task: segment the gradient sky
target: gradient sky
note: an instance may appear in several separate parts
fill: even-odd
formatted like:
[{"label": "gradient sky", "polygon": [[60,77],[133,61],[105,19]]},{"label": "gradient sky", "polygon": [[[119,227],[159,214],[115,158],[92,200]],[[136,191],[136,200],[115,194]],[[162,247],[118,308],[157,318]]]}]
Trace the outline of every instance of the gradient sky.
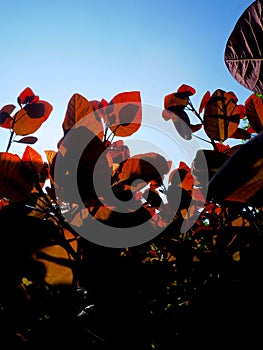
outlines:
[{"label": "gradient sky", "polygon": [[[0,25],[1,60],[0,65],[0,107],[11,103],[17,105],[16,98],[27,85],[42,99],[52,104],[54,108],[49,118],[35,134],[39,139],[33,147],[40,152],[49,149],[56,149],[56,145],[62,134],[62,124],[69,99],[76,92],[81,94],[89,100],[104,98],[108,101],[119,92],[137,90],[141,92],[143,103],[162,108],[164,96],[175,91],[182,84],[192,85],[198,93],[191,99],[197,108],[203,95],[208,90],[212,92],[218,88],[236,93],[240,104],[252,93],[236,82],[227,69],[224,62],[224,51],[227,40],[238,18],[253,1],[249,0],[191,0],[185,1],[169,0],[165,1],[157,0],[110,1],[102,0],[91,1],[87,0],[62,1],[58,0],[33,1],[7,0],[0,3],[1,18]],[[9,130],[0,129],[0,151],[5,151],[9,135]],[[26,145],[13,144],[9,152],[21,154]]]}]

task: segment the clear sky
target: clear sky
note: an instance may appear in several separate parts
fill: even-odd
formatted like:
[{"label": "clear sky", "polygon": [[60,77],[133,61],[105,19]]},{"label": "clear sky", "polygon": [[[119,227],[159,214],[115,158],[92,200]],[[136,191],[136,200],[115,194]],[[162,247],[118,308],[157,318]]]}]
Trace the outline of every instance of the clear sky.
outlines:
[{"label": "clear sky", "polygon": [[[17,105],[16,98],[23,89],[28,86],[42,99],[51,103],[54,108],[49,118],[34,135],[40,139],[33,147],[40,152],[49,149],[56,149],[56,145],[62,134],[62,124],[69,99],[76,92],[81,94],[89,100],[104,98],[108,101],[119,92],[137,90],[141,92],[143,103],[162,108],[164,96],[175,91],[182,84],[192,85],[198,93],[191,99],[197,107],[203,95],[208,89],[211,93],[218,88],[236,93],[240,104],[252,93],[237,83],[226,68],[224,61],[224,51],[227,40],[238,18],[253,0],[190,0],[186,1],[170,0],[128,0],[124,1],[88,0],[47,0],[43,1],[23,0],[2,0],[0,4],[1,19],[0,26],[1,59],[0,64],[0,107],[12,103]],[[9,135],[9,130],[0,128],[0,151],[5,151]],[[26,145],[13,144],[9,152],[21,154]]]}]

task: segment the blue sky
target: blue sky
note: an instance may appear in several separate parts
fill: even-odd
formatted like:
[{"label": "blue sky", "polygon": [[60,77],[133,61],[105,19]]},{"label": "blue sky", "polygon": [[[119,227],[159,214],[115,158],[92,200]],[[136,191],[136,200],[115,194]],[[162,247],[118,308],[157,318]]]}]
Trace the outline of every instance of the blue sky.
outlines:
[{"label": "blue sky", "polygon": [[[208,89],[212,92],[218,88],[236,93],[240,104],[252,93],[237,83],[226,68],[223,57],[227,40],[238,18],[253,1],[249,0],[220,0],[216,1],[194,0],[183,1],[171,0],[166,1],[156,0],[111,1],[101,0],[92,1],[86,0],[62,1],[58,0],[32,1],[27,0],[19,1],[1,1],[0,41],[1,45],[0,78],[1,82],[0,97],[0,106],[11,103],[16,104],[16,97],[27,85],[42,99],[51,103],[54,109],[49,118],[35,134],[39,139],[33,147],[40,152],[49,149],[56,149],[56,145],[62,134],[62,124],[69,99],[76,91],[90,100],[104,98],[109,100],[119,92],[137,90],[141,92],[143,103],[162,108],[164,96],[175,91],[182,84],[192,85],[198,93],[191,99],[197,108],[203,95]],[[5,151],[9,135],[9,130],[0,129],[0,151]],[[9,152],[21,154],[26,145],[13,144]]]}]

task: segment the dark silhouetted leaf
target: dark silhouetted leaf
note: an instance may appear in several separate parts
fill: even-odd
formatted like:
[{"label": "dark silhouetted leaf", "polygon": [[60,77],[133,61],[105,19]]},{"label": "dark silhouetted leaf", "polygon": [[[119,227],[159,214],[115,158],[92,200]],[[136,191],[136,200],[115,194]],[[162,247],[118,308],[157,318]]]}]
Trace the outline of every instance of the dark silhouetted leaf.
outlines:
[{"label": "dark silhouetted leaf", "polygon": [[8,113],[4,111],[0,111],[0,127],[10,129],[12,128],[13,119],[12,118]]},{"label": "dark silhouetted leaf", "polygon": [[0,111],[1,112],[5,112],[10,115],[11,113],[12,115],[12,113],[16,107],[16,106],[12,104],[8,104],[8,105],[3,106]]},{"label": "dark silhouetted leaf", "polygon": [[144,192],[142,197],[153,207],[158,209],[161,205],[162,201],[162,199],[159,194],[157,190],[151,189],[146,189]]},{"label": "dark silhouetted leaf", "polygon": [[190,128],[192,132],[192,133],[196,132],[202,128],[202,124],[194,124],[196,125],[190,124]]},{"label": "dark silhouetted leaf", "polygon": [[246,130],[245,129],[237,128],[237,129],[231,136],[231,138],[240,139],[247,140],[251,138],[251,134]]},{"label": "dark silhouetted leaf", "polygon": [[222,152],[218,152],[213,150],[198,150],[194,159],[192,163],[192,173],[195,177],[197,181],[202,185],[200,186],[207,186],[207,181],[212,178],[212,177],[220,168],[229,157],[228,155]]},{"label": "dark silhouetted leaf", "polygon": [[38,138],[33,136],[27,136],[25,137],[24,137],[18,140],[13,140],[13,142],[22,143],[29,144],[33,144],[37,142]]},{"label": "dark silhouetted leaf", "polygon": [[263,130],[260,133],[244,144],[227,160],[219,171],[211,178],[209,186],[209,196],[215,200],[220,201],[228,200],[236,202],[245,203],[248,205],[263,205]]},{"label": "dark silhouetted leaf", "polygon": [[225,63],[228,69],[235,80],[243,86],[252,91],[259,93],[263,93],[263,70],[262,65],[263,53],[263,5],[262,1],[258,0],[252,3],[243,13],[239,18],[227,41],[224,56]]}]

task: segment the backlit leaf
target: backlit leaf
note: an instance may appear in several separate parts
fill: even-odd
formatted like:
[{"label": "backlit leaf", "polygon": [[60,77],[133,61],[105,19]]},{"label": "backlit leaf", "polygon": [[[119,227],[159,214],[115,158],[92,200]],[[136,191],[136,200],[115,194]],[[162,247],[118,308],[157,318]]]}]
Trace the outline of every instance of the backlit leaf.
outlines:
[{"label": "backlit leaf", "polygon": [[136,132],[140,128],[142,119],[142,114],[141,97],[139,91],[133,91],[129,92],[124,92],[120,93],[113,97],[106,108],[106,115],[107,113],[106,122],[112,132],[117,136],[124,137],[129,136]]},{"label": "backlit leaf", "polygon": [[[61,245],[55,244],[57,245],[53,245],[41,248],[34,253],[34,259],[43,263],[45,267],[46,272],[45,277],[45,282],[51,285],[71,285],[73,280],[72,265],[72,261],[69,257],[68,253]],[[74,238],[74,235],[68,230],[64,229],[64,235],[67,240],[73,240],[70,244],[75,252],[77,249],[77,242]]]},{"label": "backlit leaf", "polygon": [[178,93],[182,92],[189,96],[194,95],[196,92],[196,90],[192,87],[188,85],[184,84],[182,84],[177,90],[177,92],[180,92]]},{"label": "backlit leaf", "polygon": [[181,107],[183,108],[187,106],[189,101],[188,96],[187,94],[175,92],[165,96],[164,101],[164,108],[169,110],[172,111],[171,107]]},{"label": "backlit leaf", "polygon": [[121,172],[119,176],[119,183],[125,183],[131,185],[134,180],[142,180],[146,182],[150,182],[152,180],[158,179],[164,175],[168,173],[169,169],[166,159],[158,153],[150,152],[144,154],[140,154],[133,156],[128,159],[123,163]]},{"label": "backlit leaf", "polygon": [[17,99],[18,104],[21,106],[23,104],[28,104],[37,102],[39,99],[39,97],[35,95],[31,88],[27,87],[21,92]]},{"label": "backlit leaf", "polygon": [[199,113],[202,113],[205,107],[211,96],[210,91],[207,91],[202,98],[199,109]]},{"label": "backlit leaf", "polygon": [[52,105],[45,101],[39,100],[38,102],[31,104],[27,104],[16,113],[13,118],[14,120],[13,125],[13,129],[16,134],[22,136],[26,135],[31,134],[38,130],[42,124],[44,122],[47,120],[53,109]]},{"label": "backlit leaf", "polygon": [[27,169],[25,165],[18,155],[5,152],[1,152],[0,155],[0,197],[5,197],[13,201],[19,201],[25,199],[30,193],[32,189],[32,185],[28,177]]},{"label": "backlit leaf", "polygon": [[55,156],[57,152],[53,150],[45,150],[44,152],[46,156],[49,166],[51,166],[53,162]]},{"label": "backlit leaf", "polygon": [[252,94],[245,102],[246,110],[246,114],[251,127],[258,133],[263,129],[263,100],[254,94]]},{"label": "backlit leaf", "polygon": [[27,146],[23,154],[22,159],[29,169],[33,169],[34,170],[38,173],[40,173],[42,169],[44,164],[41,155],[31,147],[29,146]]},{"label": "backlit leaf", "polygon": [[68,103],[66,114],[62,126],[65,135],[73,126],[74,126],[82,120],[83,125],[90,130],[102,140],[104,133],[103,125],[100,117],[94,112],[94,108],[93,103],[90,103],[86,98],[76,92],[75,94],[73,94]]},{"label": "backlit leaf", "polygon": [[263,1],[257,0],[247,7],[236,23],[227,41],[225,49],[224,58],[225,63],[229,71],[236,81],[249,90],[259,93],[263,93],[263,73],[262,62],[263,56],[262,52],[263,48],[263,44],[262,40],[263,34]]},{"label": "backlit leaf", "polygon": [[239,124],[240,118],[240,108],[236,103],[237,99],[233,92],[226,92],[218,88],[212,95],[206,105],[204,112],[204,127],[205,131],[210,138],[217,141],[224,141],[232,135],[237,129]]}]

